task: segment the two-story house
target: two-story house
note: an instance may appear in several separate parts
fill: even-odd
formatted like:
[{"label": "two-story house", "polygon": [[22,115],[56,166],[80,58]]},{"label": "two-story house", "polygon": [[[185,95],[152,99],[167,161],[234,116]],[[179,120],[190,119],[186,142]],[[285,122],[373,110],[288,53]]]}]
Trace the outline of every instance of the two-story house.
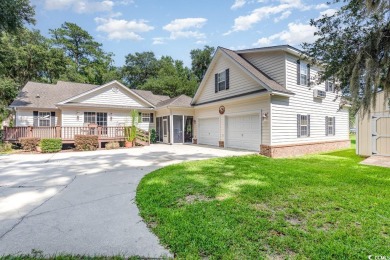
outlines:
[{"label": "two-story house", "polygon": [[332,82],[317,84],[315,79],[319,68],[310,65],[302,58],[302,51],[287,45],[235,51],[219,47],[194,97],[181,96],[172,98],[156,95],[149,91],[131,90],[116,81],[100,86],[63,82],[54,85],[29,82],[11,105],[16,111],[16,126],[49,127],[62,127],[62,138],[72,141],[72,134],[66,136],[67,127],[85,126],[90,123],[96,124],[104,128],[101,134],[109,134],[114,131],[107,128],[130,124],[130,110],[137,109],[140,113],[140,128],[145,130],[156,129],[158,141],[164,143],[191,143],[257,151],[266,156],[280,157],[325,151],[349,147],[348,107],[342,103],[340,94],[336,91]]}]

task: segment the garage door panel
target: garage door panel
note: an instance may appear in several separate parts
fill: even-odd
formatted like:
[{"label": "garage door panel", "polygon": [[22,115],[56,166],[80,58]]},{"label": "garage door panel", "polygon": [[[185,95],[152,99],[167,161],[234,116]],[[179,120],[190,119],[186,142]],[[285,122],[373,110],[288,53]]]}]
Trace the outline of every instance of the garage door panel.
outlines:
[{"label": "garage door panel", "polygon": [[241,149],[254,150],[258,151],[260,146],[260,121],[259,114],[255,114],[253,115],[227,116],[226,129],[226,146],[232,148],[237,148]]},{"label": "garage door panel", "polygon": [[198,122],[199,131],[198,132],[198,143],[200,144],[204,144],[218,146],[219,140],[219,118],[206,118],[204,119],[199,119]]}]

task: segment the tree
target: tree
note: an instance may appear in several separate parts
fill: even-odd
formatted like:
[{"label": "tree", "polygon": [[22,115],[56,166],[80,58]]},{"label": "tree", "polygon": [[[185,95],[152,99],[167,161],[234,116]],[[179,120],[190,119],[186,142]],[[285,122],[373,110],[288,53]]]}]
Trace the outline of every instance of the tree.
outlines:
[{"label": "tree", "polygon": [[192,63],[192,71],[195,75],[197,77],[198,83],[199,81],[200,83],[203,78],[212,59],[214,53],[216,48],[205,45],[203,49],[197,49],[191,50],[190,55],[191,55]]},{"label": "tree", "polygon": [[125,64],[123,67],[122,72],[124,81],[132,88],[136,88],[139,86],[144,84],[148,79],[157,75],[158,67],[158,62],[153,52],[149,51],[150,52],[143,52],[141,53],[137,52],[134,54],[127,54]]},{"label": "tree", "polygon": [[30,4],[30,0],[0,0],[0,32],[4,32],[13,33],[18,30],[23,28],[23,23],[25,22],[30,24],[34,24],[35,22],[34,18],[35,12],[34,8]]},{"label": "tree", "polygon": [[59,28],[50,30],[50,32],[54,45],[60,47],[65,52],[67,59],[67,70],[61,77],[61,79],[71,81],[95,84],[101,84],[105,83],[106,78],[110,78],[112,74],[116,72],[116,68],[112,65],[113,61],[111,53],[105,53],[102,49],[102,44],[95,41],[91,35],[76,24],[74,23],[66,22]]},{"label": "tree", "polygon": [[8,106],[14,99],[17,95],[18,91],[17,85],[12,79],[4,77],[0,77],[0,122],[1,122],[8,117],[10,112],[7,108]]},{"label": "tree", "polygon": [[182,61],[178,60],[174,60],[168,56],[163,56],[158,62],[158,66],[157,75],[154,77],[149,77],[144,84],[138,87],[139,89],[148,90],[152,91],[154,94],[163,95],[167,95],[173,97],[183,94],[191,96],[193,95],[198,84],[196,78],[189,68],[185,67]]},{"label": "tree", "polygon": [[[333,15],[329,16],[325,16],[319,19],[311,21],[311,24],[318,28],[316,34],[319,38],[312,44],[305,43],[303,47],[309,56],[314,58],[313,63],[318,63],[323,65],[324,69],[320,76],[321,81],[328,79],[336,79],[340,82],[338,87],[344,94],[349,96],[351,100],[355,111],[361,107],[365,113],[370,110],[371,105],[376,103],[375,94],[378,90],[384,90],[387,96],[390,92],[390,2],[386,0],[349,0],[340,10]],[[335,0],[336,3],[342,0]]]}]

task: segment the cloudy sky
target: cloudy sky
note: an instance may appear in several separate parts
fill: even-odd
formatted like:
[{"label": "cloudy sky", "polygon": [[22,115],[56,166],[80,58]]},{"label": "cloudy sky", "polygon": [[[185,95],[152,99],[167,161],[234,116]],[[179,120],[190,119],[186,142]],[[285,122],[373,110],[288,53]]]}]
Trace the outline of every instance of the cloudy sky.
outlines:
[{"label": "cloudy sky", "polygon": [[314,29],[309,24],[310,18],[317,18],[324,14],[333,14],[338,6],[326,5],[327,0],[31,0],[36,9],[36,26],[44,35],[48,35],[48,29],[57,28],[66,21],[76,23],[95,37],[95,39],[103,44],[104,50],[114,53],[116,66],[124,65],[125,54],[152,50],[158,56],[169,55],[176,59],[183,60],[186,65],[190,65],[190,50],[208,45],[216,47],[221,46],[233,49],[241,49],[282,44],[288,44],[298,47],[305,41],[312,41]]}]

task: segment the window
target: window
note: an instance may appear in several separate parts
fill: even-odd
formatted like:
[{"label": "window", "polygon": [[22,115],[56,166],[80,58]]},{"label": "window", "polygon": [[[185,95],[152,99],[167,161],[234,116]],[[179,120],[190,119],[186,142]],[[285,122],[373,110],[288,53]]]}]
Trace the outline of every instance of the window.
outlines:
[{"label": "window", "polygon": [[50,125],[51,120],[50,115],[52,113],[48,112],[39,112],[38,114],[39,122],[39,126],[42,127],[49,127]]},{"label": "window", "polygon": [[150,121],[150,113],[142,113],[141,118],[142,118],[142,122],[146,122],[149,123]]},{"label": "window", "polygon": [[327,137],[329,135],[335,135],[335,117],[326,117],[325,120],[325,127],[327,129],[325,129]]},{"label": "window", "polygon": [[226,71],[224,71],[222,72],[217,74],[218,76],[217,85],[218,83],[218,89],[219,91],[227,89],[226,88]]},{"label": "window", "polygon": [[297,137],[309,137],[310,135],[310,115],[302,115],[298,114],[297,117]]},{"label": "window", "polygon": [[303,63],[305,62],[300,62],[300,85],[307,85],[308,83],[308,68],[307,64]]},{"label": "window", "polygon": [[335,90],[335,83],[332,81],[326,81],[325,90],[328,92],[334,92]]},{"label": "window", "polygon": [[84,112],[84,123],[95,124],[96,124],[96,113],[94,112]]}]

